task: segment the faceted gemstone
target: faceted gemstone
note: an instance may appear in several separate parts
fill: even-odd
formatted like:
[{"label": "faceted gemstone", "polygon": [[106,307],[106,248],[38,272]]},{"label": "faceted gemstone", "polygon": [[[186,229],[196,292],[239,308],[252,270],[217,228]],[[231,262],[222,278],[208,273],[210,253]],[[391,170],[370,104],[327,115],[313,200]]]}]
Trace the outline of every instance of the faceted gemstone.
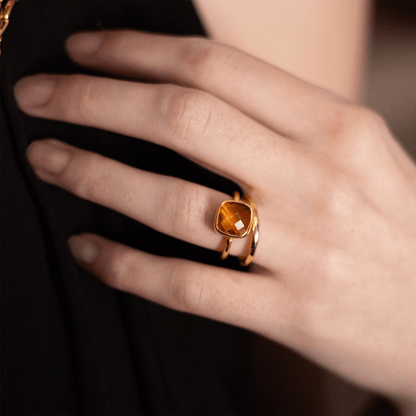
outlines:
[{"label": "faceted gemstone", "polygon": [[222,204],[219,210],[218,214],[217,225],[218,230],[232,237],[240,237],[247,233],[250,226],[251,218],[251,211],[250,207],[243,203],[237,202],[227,201]]}]

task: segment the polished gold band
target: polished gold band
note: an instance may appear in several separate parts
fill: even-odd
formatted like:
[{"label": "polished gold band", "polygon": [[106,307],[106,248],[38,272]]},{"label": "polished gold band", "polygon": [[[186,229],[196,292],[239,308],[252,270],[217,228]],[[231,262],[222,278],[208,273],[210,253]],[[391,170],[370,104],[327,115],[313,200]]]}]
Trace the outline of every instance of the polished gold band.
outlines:
[{"label": "polished gold band", "polygon": [[251,235],[251,240],[247,253],[240,258],[242,266],[248,266],[251,262],[254,256],[259,240],[259,223],[256,204],[250,196],[244,198],[244,201],[240,200],[240,194],[235,191],[233,200],[227,200],[221,203],[216,213],[214,227],[216,231],[225,236],[221,256],[222,259],[226,259],[230,251],[232,242],[234,238],[243,238]]},{"label": "polished gold band", "polygon": [[253,210],[253,222],[251,228],[251,240],[250,244],[248,248],[248,253],[240,258],[241,265],[248,266],[252,261],[254,257],[257,247],[259,239],[259,223],[257,211],[257,207],[253,199],[249,195],[246,199]]}]

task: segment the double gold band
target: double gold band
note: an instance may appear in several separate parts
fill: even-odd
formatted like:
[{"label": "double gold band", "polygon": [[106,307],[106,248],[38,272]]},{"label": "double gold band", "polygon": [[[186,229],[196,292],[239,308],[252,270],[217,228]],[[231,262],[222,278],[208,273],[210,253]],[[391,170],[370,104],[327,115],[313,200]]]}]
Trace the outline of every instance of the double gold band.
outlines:
[{"label": "double gold band", "polygon": [[240,200],[240,194],[235,191],[233,200],[227,200],[221,203],[216,212],[214,227],[216,231],[224,236],[224,246],[222,250],[221,258],[226,259],[230,251],[232,242],[234,238],[242,238],[251,236],[251,241],[246,254],[240,258],[241,264],[246,267],[252,262],[259,240],[259,223],[256,204],[250,196],[244,198],[244,200]]}]

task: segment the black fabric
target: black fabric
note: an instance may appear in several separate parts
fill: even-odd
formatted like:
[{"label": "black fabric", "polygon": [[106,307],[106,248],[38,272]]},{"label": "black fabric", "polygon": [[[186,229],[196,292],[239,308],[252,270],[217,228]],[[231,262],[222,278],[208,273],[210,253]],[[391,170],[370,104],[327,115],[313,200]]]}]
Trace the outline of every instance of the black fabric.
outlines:
[{"label": "black fabric", "polygon": [[391,402],[383,397],[375,397],[370,400],[363,409],[360,414],[367,416],[393,416],[401,414],[397,407]]},{"label": "black fabric", "polygon": [[29,117],[19,111],[13,97],[13,86],[23,76],[40,72],[63,73],[86,72],[70,63],[63,48],[65,38],[76,31],[98,28],[132,28],[163,33],[205,35],[190,1],[38,1],[20,0],[15,6],[2,43],[1,69],[2,287],[2,414],[239,414],[247,412],[244,369],[251,336],[245,331],[205,319],[176,312],[107,287],[78,268],[72,258],[67,243],[68,236],[84,231],[93,232],[142,250],[162,255],[190,258],[194,260],[224,266],[215,253],[167,237],[106,208],[85,201],[37,179],[26,160],[25,151],[30,142],[43,137],[53,137],[143,169],[188,179],[232,194],[235,186],[168,150],[142,141],[99,130]]}]

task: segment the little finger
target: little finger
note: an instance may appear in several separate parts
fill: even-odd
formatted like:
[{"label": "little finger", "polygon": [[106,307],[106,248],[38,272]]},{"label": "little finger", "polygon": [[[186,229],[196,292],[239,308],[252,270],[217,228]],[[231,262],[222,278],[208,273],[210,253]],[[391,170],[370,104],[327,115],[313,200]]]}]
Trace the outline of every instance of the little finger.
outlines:
[{"label": "little finger", "polygon": [[72,252],[79,265],[113,288],[128,292],[177,310],[202,316],[248,329],[268,335],[276,336],[283,327],[290,310],[290,295],[283,285],[269,276],[251,274],[201,264],[186,260],[160,257],[139,251],[92,234],[84,234],[70,237],[69,244]]}]

